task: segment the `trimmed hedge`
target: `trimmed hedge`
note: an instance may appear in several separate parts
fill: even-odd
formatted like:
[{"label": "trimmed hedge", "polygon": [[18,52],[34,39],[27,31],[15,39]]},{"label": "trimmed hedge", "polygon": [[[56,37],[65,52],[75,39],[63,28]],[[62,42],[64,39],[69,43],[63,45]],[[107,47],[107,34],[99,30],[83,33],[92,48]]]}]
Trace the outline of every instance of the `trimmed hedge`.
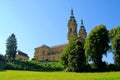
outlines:
[{"label": "trimmed hedge", "polygon": [[34,60],[30,61],[25,61],[17,60],[13,62],[7,62],[7,63],[5,67],[5,69],[10,70],[22,70],[35,71],[62,71],[63,69],[62,65],[58,62],[44,62],[32,61]]},{"label": "trimmed hedge", "polygon": [[[64,68],[61,63],[57,62],[41,62],[33,60],[29,61],[15,60],[17,61],[12,62],[14,61],[8,62],[6,62],[0,61],[0,70],[5,70],[3,69],[8,70],[20,70],[35,71],[64,71]],[[120,71],[119,67],[118,67],[114,64],[107,64],[103,65],[105,66],[105,69],[102,69],[102,71],[97,70],[94,66],[94,64],[88,64],[86,67],[85,73],[86,72],[102,72],[106,71],[104,72],[109,71]]]}]

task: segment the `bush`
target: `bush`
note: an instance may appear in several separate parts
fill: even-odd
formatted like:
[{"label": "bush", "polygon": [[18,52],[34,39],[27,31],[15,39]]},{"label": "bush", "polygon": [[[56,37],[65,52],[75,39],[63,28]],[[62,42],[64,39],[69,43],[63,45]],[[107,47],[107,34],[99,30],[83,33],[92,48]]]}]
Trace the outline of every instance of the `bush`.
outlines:
[{"label": "bush", "polygon": [[0,71],[3,71],[6,65],[6,62],[0,61]]},{"label": "bush", "polygon": [[0,71],[3,71],[5,67],[6,63],[5,57],[4,56],[0,54]]},{"label": "bush", "polygon": [[117,69],[115,65],[116,64],[110,64],[107,66],[107,70],[110,71],[116,71]]},{"label": "bush", "polygon": [[28,61],[23,61],[17,60],[13,62],[7,62],[7,64],[5,68],[7,69],[14,70],[27,70],[36,71],[41,69],[41,66],[36,63],[31,61],[32,62]]},{"label": "bush", "polygon": [[47,62],[49,63],[35,61],[31,60],[33,61],[23,61],[17,60],[13,62],[7,62],[7,64],[5,68],[5,69],[14,70],[22,70],[35,71],[62,71],[63,69],[62,65],[58,62]]}]

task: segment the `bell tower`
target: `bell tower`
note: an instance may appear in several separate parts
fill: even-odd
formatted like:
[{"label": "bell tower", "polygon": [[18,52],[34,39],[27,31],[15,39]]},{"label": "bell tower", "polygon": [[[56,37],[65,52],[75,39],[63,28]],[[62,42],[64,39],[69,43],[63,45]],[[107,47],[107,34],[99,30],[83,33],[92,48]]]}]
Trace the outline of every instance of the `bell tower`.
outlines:
[{"label": "bell tower", "polygon": [[83,42],[85,38],[86,38],[87,34],[86,30],[84,26],[83,20],[81,18],[81,22],[80,29],[78,35],[79,39],[80,38]]},{"label": "bell tower", "polygon": [[68,43],[71,39],[77,38],[77,23],[74,16],[73,11],[73,9],[71,9],[71,14],[70,18],[68,22],[68,37],[67,35],[68,39]]}]

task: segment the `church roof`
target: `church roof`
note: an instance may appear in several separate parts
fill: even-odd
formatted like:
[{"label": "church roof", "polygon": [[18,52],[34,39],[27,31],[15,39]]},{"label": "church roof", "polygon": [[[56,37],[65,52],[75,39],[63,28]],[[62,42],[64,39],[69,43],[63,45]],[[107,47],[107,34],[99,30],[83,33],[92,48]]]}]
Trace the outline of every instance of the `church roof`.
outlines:
[{"label": "church roof", "polygon": [[50,48],[46,45],[44,44],[40,47],[46,48]]},{"label": "church roof", "polygon": [[19,50],[17,52],[18,55],[29,57],[27,54]]},{"label": "church roof", "polygon": [[68,44],[63,44],[59,45],[51,46],[51,48],[59,47],[62,46],[66,46]]}]

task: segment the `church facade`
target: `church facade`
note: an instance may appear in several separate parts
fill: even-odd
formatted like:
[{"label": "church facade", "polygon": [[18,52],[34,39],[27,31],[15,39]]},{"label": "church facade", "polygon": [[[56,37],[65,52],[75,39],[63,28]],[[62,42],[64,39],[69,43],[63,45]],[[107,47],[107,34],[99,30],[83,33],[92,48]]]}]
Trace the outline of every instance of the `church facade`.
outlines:
[{"label": "church facade", "polygon": [[68,43],[55,46],[51,47],[47,46],[48,45],[43,45],[34,49],[35,50],[34,55],[35,60],[42,61],[59,61],[60,57],[60,54],[66,49],[69,42],[71,40],[75,38],[78,38],[82,40],[83,42],[87,35],[87,33],[83,23],[83,20],[81,20],[81,23],[80,28],[78,33],[77,30],[77,23],[73,13],[73,10],[71,10],[70,20],[69,18],[68,23],[68,34],[67,32]]}]

